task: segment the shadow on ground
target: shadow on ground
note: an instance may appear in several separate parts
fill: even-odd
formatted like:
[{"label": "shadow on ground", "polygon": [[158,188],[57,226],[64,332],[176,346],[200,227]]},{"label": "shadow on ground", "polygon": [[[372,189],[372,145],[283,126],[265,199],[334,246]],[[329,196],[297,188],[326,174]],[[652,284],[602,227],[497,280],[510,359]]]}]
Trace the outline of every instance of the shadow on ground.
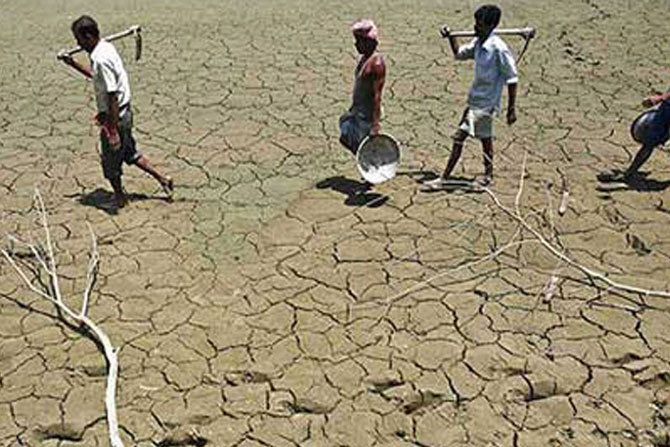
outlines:
[{"label": "shadow on ground", "polygon": [[406,176],[419,183],[421,183],[432,180],[438,177],[436,173],[432,171],[416,170],[410,170],[406,171],[399,171],[395,174],[398,176]]},{"label": "shadow on ground", "polygon": [[448,183],[442,185],[438,187],[428,187],[425,183],[438,177],[436,175],[431,173],[432,175],[427,175],[425,178],[417,179],[417,183],[422,184],[421,190],[422,192],[432,194],[430,193],[443,192],[452,193],[456,192],[470,194],[480,194],[484,192],[474,177],[450,177]]},{"label": "shadow on ground", "polygon": [[342,176],[337,176],[325,179],[315,184],[318,189],[331,189],[347,196],[343,204],[349,206],[366,206],[372,208],[379,207],[388,201],[388,197],[379,193],[371,192],[372,184],[351,179],[346,178]]},{"label": "shadow on ground", "polygon": [[[114,196],[112,192],[98,187],[96,190],[85,194],[79,194],[72,196],[77,198],[79,203],[85,206],[89,206],[94,207],[103,211],[110,215],[114,215],[118,214],[119,210],[114,200]],[[167,199],[162,197],[150,196],[139,193],[131,193],[125,195],[129,202],[152,200],[159,200],[166,201]]]},{"label": "shadow on ground", "polygon": [[628,177],[624,177],[624,171],[613,170],[608,172],[602,172],[597,175],[597,179],[601,183],[596,189],[600,192],[610,192],[630,190],[641,192],[654,192],[663,191],[670,186],[670,180],[659,180],[647,178],[650,172],[640,172],[635,175]]}]

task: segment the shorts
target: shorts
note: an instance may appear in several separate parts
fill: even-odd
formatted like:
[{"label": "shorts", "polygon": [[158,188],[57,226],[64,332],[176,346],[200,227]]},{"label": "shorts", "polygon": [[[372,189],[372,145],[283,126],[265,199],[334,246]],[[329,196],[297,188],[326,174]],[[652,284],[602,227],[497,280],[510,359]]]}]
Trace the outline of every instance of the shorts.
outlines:
[{"label": "shorts", "polygon": [[355,114],[347,113],[340,117],[339,121],[340,133],[340,142],[351,151],[354,155],[356,154],[361,142],[370,134],[372,123]]},{"label": "shorts", "polygon": [[465,110],[459,124],[459,130],[464,132],[468,135],[480,139],[493,138],[493,118],[495,113],[493,109],[475,109],[467,107]]},{"label": "shorts", "polygon": [[110,149],[109,144],[107,140],[101,132],[101,159],[103,174],[106,179],[114,179],[119,178],[123,175],[122,168],[123,161],[127,164],[135,164],[142,155],[136,148],[136,143],[132,135],[132,112],[130,109],[120,118],[119,127],[119,134],[121,142],[121,147],[117,150]]},{"label": "shorts", "polygon": [[658,113],[654,115],[656,116],[649,130],[648,140],[647,145],[658,146],[664,144],[670,137],[670,101],[664,100],[658,107]]}]

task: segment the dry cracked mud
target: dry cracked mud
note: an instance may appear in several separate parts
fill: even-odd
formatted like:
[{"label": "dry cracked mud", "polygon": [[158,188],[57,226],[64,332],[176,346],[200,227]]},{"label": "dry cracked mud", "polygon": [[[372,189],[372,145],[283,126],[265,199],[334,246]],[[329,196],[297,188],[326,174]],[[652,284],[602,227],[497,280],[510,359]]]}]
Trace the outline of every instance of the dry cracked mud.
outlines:
[{"label": "dry cracked mud", "polygon": [[[102,266],[90,313],[119,348],[118,416],[125,444],[136,446],[431,446],[670,446],[670,337],[667,298],[615,289],[560,261],[486,195],[466,191],[422,193],[417,181],[442,169],[472,75],[470,63],[455,63],[437,32],[439,25],[470,29],[475,2],[450,0],[344,1],[273,0],[121,1],[0,1],[0,218],[2,233],[33,235],[32,193],[37,186],[45,197],[62,276],[62,290],[74,304],[85,286],[89,223],[99,237]],[[628,0],[501,0],[504,26],[534,25],[539,31],[520,65],[519,122],[511,128],[497,121],[495,193],[506,207],[515,204],[523,160],[528,157],[519,212],[562,253],[617,282],[645,289],[668,290],[670,274],[670,171],[667,151],[656,151],[640,181],[625,188],[599,184],[597,173],[627,164],[637,148],[627,133],[645,95],[666,88],[670,66],[666,0],[632,2]],[[59,321],[54,309],[29,293],[4,261],[0,265],[0,444],[8,446],[108,446],[103,400],[106,364],[93,341]],[[142,151],[177,181],[176,201],[166,203],[155,184],[132,167],[126,170],[126,187],[134,199],[129,207],[115,214],[97,159],[92,86],[55,61],[56,50],[72,46],[69,23],[84,11],[98,18],[104,35],[138,23],[144,27],[144,58],[134,63],[132,39],[117,43],[130,71],[138,141]],[[348,26],[363,15],[377,20],[388,65],[383,128],[402,142],[402,170],[394,180],[362,193],[354,163],[338,143],[337,118],[348,105],[355,55]],[[457,174],[471,177],[481,171],[481,150],[469,142]],[[563,182],[570,186],[569,208],[561,217],[557,212]],[[523,41],[506,39],[517,54]]]}]

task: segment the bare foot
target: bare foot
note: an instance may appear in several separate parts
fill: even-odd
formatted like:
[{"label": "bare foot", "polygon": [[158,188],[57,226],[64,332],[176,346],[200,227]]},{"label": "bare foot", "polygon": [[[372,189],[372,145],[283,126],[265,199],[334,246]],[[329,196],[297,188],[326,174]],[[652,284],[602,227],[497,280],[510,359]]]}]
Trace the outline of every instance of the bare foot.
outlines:
[{"label": "bare foot", "polygon": [[437,177],[437,178],[427,181],[423,182],[423,186],[429,189],[440,189],[444,187],[447,183],[447,179],[446,179],[442,177]]},{"label": "bare foot", "polygon": [[493,182],[493,177],[490,175],[484,175],[482,178],[478,179],[478,184],[483,187],[487,187],[491,185]]},{"label": "bare foot", "polygon": [[174,185],[173,180],[169,177],[165,177],[163,181],[161,181],[161,186],[163,190],[166,194],[169,201],[170,200],[171,201],[173,196],[174,190]]},{"label": "bare foot", "polygon": [[115,197],[115,203],[118,209],[122,209],[123,208],[128,204],[128,200],[125,194],[116,194]]}]

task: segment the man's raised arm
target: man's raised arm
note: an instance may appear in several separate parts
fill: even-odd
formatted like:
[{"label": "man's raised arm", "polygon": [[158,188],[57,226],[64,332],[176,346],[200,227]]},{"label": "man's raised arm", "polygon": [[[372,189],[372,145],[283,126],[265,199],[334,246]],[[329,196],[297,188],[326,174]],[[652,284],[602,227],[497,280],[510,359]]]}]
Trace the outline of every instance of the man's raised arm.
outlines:
[{"label": "man's raised arm", "polygon": [[74,60],[72,56],[63,54],[58,56],[58,59],[62,61],[82,74],[89,79],[92,78],[92,73],[90,67],[85,66]]},{"label": "man's raised arm", "polygon": [[444,38],[448,38],[451,49],[455,58],[458,56],[459,48],[459,44],[455,37],[451,35],[451,31],[449,27],[445,25],[441,28],[440,33],[443,39]]}]

